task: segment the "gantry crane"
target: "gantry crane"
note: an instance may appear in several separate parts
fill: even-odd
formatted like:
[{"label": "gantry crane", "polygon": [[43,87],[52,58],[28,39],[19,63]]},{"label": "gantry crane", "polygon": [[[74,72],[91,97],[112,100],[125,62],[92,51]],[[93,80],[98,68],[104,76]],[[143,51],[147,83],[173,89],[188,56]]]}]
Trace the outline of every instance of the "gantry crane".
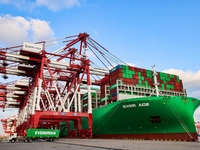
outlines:
[{"label": "gantry crane", "polygon": [[[93,104],[92,106],[91,86],[96,85],[100,85],[100,80],[99,76],[105,76],[109,71],[108,65],[112,67],[112,63],[107,59],[111,59],[115,61],[122,61],[118,59],[102,46],[89,37],[88,33],[81,33],[78,35],[66,37],[67,41],[62,41],[65,45],[54,52],[48,52],[46,49],[49,43],[45,41],[36,43],[29,43],[25,42],[23,45],[6,48],[1,48],[0,51],[1,68],[0,72],[3,78],[7,79],[9,75],[21,77],[20,79],[8,84],[0,84],[0,108],[10,107],[19,108],[19,112],[16,118],[16,130],[19,135],[29,128],[39,128],[37,127],[46,128],[59,127],[59,122],[67,122],[68,130],[70,127],[70,121],[73,121],[75,130],[68,133],[72,137],[85,137],[92,138],[92,110]],[[95,57],[98,58],[106,69],[92,67],[93,63],[88,56],[88,51],[92,52]],[[81,125],[84,117],[88,123],[88,128],[83,130]],[[83,94],[87,94],[88,100],[83,103],[82,98]],[[87,86],[86,92],[82,92],[81,88],[82,84]],[[96,75],[98,78],[90,79]],[[96,105],[98,100],[96,96]],[[97,53],[101,54],[100,57]]]}]

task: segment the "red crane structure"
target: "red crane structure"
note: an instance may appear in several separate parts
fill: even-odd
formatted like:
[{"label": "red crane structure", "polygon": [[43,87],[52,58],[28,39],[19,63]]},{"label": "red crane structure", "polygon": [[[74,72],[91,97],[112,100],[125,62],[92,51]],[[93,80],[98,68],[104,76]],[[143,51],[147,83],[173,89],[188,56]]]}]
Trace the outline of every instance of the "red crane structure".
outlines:
[{"label": "red crane structure", "polygon": [[[47,41],[35,43],[24,43],[23,45],[0,49],[0,72],[3,78],[7,80],[9,74],[10,75],[21,77],[20,79],[6,84],[0,83],[0,108],[19,108],[18,114],[16,117],[16,122],[15,124],[18,135],[22,134],[29,128],[59,128],[60,122],[66,122],[68,129],[68,136],[81,138],[82,137],[92,138],[92,108],[97,107],[99,98],[97,96],[95,101],[93,102],[91,98],[91,86],[100,84],[101,77],[92,80],[91,77],[95,75],[100,76],[105,76],[109,71],[106,62],[111,66],[113,65],[108,61],[108,58],[99,48],[108,54],[110,52],[90,38],[87,33],[81,33],[78,35],[66,37],[67,41],[62,41],[65,45],[54,52],[47,52],[46,47],[49,46]],[[88,58],[88,50],[93,53],[94,56],[100,60],[106,69],[93,68],[92,66],[93,62]],[[81,85],[85,85],[87,93],[88,100],[85,102],[82,101],[83,92],[81,90]],[[84,117],[88,124],[88,129],[82,129],[82,122]],[[74,125],[74,130],[70,132],[70,121],[73,121]],[[114,55],[110,55],[110,58],[117,60],[117,59]],[[97,55],[98,52],[104,60]],[[54,45],[59,44],[54,42]]]},{"label": "red crane structure", "polygon": [[10,134],[15,132],[16,128],[16,116],[12,116],[12,117],[4,119],[1,119],[3,129],[5,133],[9,135]]}]

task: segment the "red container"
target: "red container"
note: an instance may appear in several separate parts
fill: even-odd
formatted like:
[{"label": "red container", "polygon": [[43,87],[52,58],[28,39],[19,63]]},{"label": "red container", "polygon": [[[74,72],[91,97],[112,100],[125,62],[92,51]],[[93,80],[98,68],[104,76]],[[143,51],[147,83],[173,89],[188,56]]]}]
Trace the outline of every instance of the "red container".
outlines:
[{"label": "red container", "polygon": [[129,70],[135,71],[135,67],[131,66],[129,66]]}]

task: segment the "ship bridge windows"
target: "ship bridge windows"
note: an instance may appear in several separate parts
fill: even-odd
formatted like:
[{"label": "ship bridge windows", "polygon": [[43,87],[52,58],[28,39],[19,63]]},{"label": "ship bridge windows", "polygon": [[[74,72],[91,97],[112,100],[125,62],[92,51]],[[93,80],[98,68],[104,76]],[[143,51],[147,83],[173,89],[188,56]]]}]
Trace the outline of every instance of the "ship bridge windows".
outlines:
[{"label": "ship bridge windows", "polygon": [[161,123],[161,119],[160,116],[150,116],[150,120],[153,124],[156,123]]}]

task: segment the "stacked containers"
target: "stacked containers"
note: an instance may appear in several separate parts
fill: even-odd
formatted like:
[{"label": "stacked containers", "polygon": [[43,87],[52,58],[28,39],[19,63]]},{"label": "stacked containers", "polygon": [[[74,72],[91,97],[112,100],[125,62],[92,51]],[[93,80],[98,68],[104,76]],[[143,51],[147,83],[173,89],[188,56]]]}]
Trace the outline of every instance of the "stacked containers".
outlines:
[{"label": "stacked containers", "polygon": [[181,92],[183,91],[183,87],[182,80],[179,79],[179,76],[174,75],[160,72],[158,75],[158,81],[160,84],[159,88],[161,89],[159,90],[168,90]]},{"label": "stacked containers", "polygon": [[[84,107],[82,109],[84,112],[88,110],[88,93],[85,93],[82,97],[82,105],[83,103],[82,107]],[[93,100],[96,100],[96,93],[95,92],[91,92],[92,104],[92,108],[95,108],[95,104],[97,102]]]},{"label": "stacked containers", "polygon": [[[110,75],[108,74],[103,78],[101,79],[100,86],[100,93],[101,91],[100,98],[100,104],[98,105],[104,105],[106,100],[109,100],[110,98],[110,93],[108,89],[105,88],[109,87],[110,83]],[[106,96],[107,94],[107,98]]]},{"label": "stacked containers", "polygon": [[105,97],[106,93],[105,92],[106,85],[110,85],[110,84],[109,80],[110,82],[109,78],[110,80],[110,75],[106,75],[105,77],[101,79],[100,86],[101,98]]},{"label": "stacked containers", "polygon": [[[116,81],[116,80],[120,80],[125,84],[141,87],[148,88],[154,88],[154,82],[153,71],[151,70],[144,69],[131,66],[123,65],[118,65],[110,71],[110,82],[109,80],[110,86],[110,91],[113,100],[115,100],[115,98],[113,99],[113,96],[114,98],[116,94],[115,93],[117,92],[115,87]],[[157,81],[159,84],[158,86],[160,90],[169,90],[174,91],[181,92],[183,91],[183,87],[182,82],[179,78],[178,76],[161,72],[157,72]]]},{"label": "stacked containers", "polygon": [[85,93],[82,97],[82,105],[83,103],[82,108],[83,106],[82,110],[84,111],[87,111],[88,109],[88,93]]},{"label": "stacked containers", "polygon": [[110,101],[112,102],[117,100],[117,84],[116,83],[110,86]]}]

